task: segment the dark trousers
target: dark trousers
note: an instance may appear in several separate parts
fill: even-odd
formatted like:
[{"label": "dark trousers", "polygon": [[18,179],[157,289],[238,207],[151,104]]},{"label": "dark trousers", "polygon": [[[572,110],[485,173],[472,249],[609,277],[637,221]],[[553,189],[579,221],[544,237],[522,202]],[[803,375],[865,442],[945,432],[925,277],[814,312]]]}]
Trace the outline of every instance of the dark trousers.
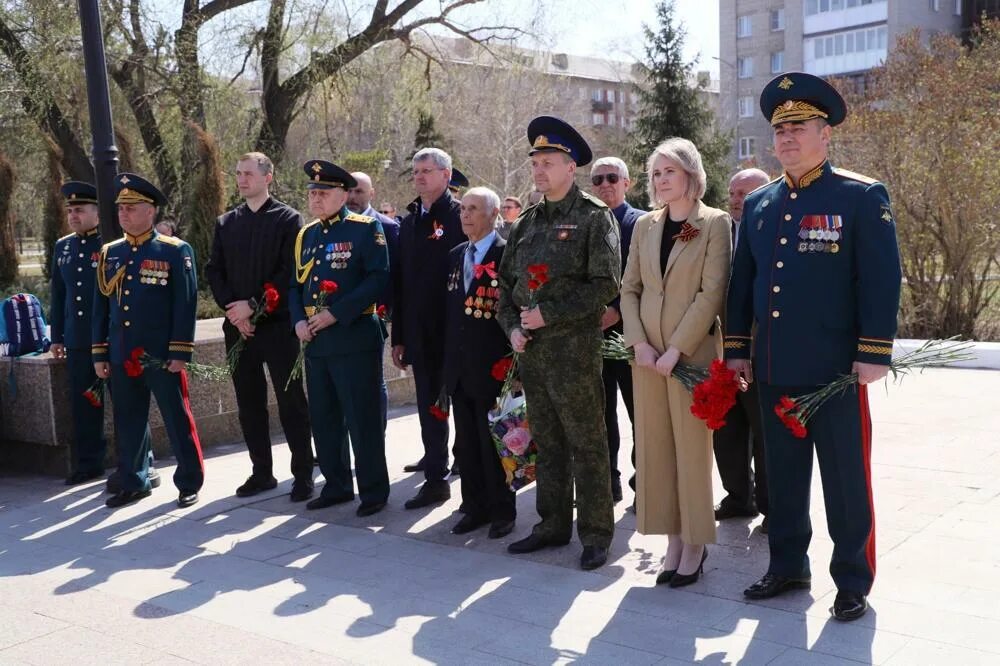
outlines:
[{"label": "dark trousers", "polygon": [[506,484],[504,471],[490,432],[487,414],[495,402],[495,398],[481,398],[465,392],[460,380],[452,397],[451,405],[456,434],[455,451],[461,470],[461,482],[462,502],[460,510],[466,514],[494,522],[514,520],[516,515],[515,494]]},{"label": "dark trousers", "polygon": [[335,498],[354,496],[354,485],[351,472],[350,451],[354,452],[358,492],[363,505],[385,502],[389,495],[389,481],[385,456],[385,441],[379,404],[379,351],[363,351],[352,353],[306,358],[306,375],[309,397],[309,408],[318,461],[326,482],[322,492],[322,497]]},{"label": "dark trousers", "polygon": [[764,439],[761,423],[761,411],[757,383],[749,384],[749,391],[737,393],[738,400],[726,416],[726,425],[713,433],[714,452],[722,484],[727,494],[722,501],[723,505],[742,510],[751,510],[755,508],[763,514],[768,515],[767,476],[764,448]]},{"label": "dark trousers", "polygon": [[449,437],[449,429],[448,422],[439,420],[431,414],[430,407],[438,401],[444,389],[443,370],[443,357],[433,350],[435,346],[425,346],[420,354],[408,359],[412,367],[415,386],[419,421],[421,426],[421,434],[424,451],[424,472],[426,481],[436,481],[445,479],[449,471],[447,446]]},{"label": "dark trousers", "polygon": [[384,373],[384,348],[379,352],[378,361],[380,382],[380,403],[383,428],[383,432],[387,429],[388,391]]},{"label": "dark trousers", "polygon": [[[286,321],[258,325],[254,336],[248,339],[233,375],[240,424],[252,463],[252,476],[262,479],[273,477],[273,468],[268,406],[267,385],[264,370],[266,364],[277,399],[279,417],[291,454],[291,473],[296,480],[312,482],[313,460],[309,412],[301,378],[288,383],[288,378],[299,351],[299,343]],[[227,321],[224,325],[227,350],[239,339],[239,331]]]},{"label": "dark trousers", "polygon": [[629,480],[630,487],[635,490],[635,435],[633,390],[631,369],[628,362],[623,360],[603,359],[602,373],[605,395],[605,423],[608,435],[608,444],[611,467],[611,472],[614,477],[620,477],[618,462],[621,442],[617,408],[617,397],[620,390],[632,427],[633,441],[631,456],[633,472]]},{"label": "dark trousers", "polygon": [[122,364],[111,363],[111,383],[114,399],[114,416],[117,434],[118,470],[122,491],[137,491],[149,488],[148,469],[151,456],[148,423],[151,393],[155,397],[177,465],[173,478],[174,485],[182,492],[198,492],[204,483],[204,468],[202,452],[188,396],[188,384],[186,372],[174,373],[159,368],[146,368],[138,378],[128,377]]},{"label": "dark trousers", "polygon": [[101,395],[101,406],[94,407],[83,395],[94,383],[97,379],[94,369],[90,349],[67,349],[67,369],[70,391],[70,401],[74,430],[74,445],[72,455],[72,472],[103,472],[107,443],[104,432],[104,401],[107,395]]},{"label": "dark trousers", "polygon": [[829,572],[840,590],[869,593],[875,573],[875,531],[870,469],[871,427],[866,386],[855,386],[825,403],[807,423],[808,433],[805,439],[798,439],[780,422],[773,409],[783,395],[794,397],[813,391],[817,387],[786,387],[762,384],[760,390],[769,484],[769,519],[770,573],[792,577],[810,575],[807,551],[812,535],[809,507],[814,446],[819,463],[829,532],[834,546]]}]

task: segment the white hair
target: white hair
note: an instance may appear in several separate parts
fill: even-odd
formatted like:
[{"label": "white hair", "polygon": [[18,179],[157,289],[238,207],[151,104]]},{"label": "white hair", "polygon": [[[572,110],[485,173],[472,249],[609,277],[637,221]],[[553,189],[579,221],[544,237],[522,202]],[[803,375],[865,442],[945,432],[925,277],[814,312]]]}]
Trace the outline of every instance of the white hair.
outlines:
[{"label": "white hair", "polygon": [[695,145],[687,139],[674,137],[666,140],[657,146],[647,161],[646,170],[648,175],[647,190],[650,202],[659,207],[663,203],[657,200],[653,178],[653,165],[657,158],[661,156],[678,164],[688,176],[689,181],[684,197],[698,201],[704,196],[707,186],[707,177],[700,154]]},{"label": "white hair", "polygon": [[466,190],[463,198],[469,196],[476,196],[481,198],[485,203],[488,217],[495,217],[499,215],[501,202],[499,196],[492,190],[486,187],[477,186]]},{"label": "white hair", "polygon": [[416,152],[412,159],[413,166],[418,162],[427,160],[431,160],[437,168],[451,170],[452,168],[452,159],[450,155],[444,151],[438,148],[425,148]]},{"label": "white hair", "polygon": [[608,157],[603,157],[597,160],[592,164],[591,175],[593,175],[598,168],[608,166],[615,168],[617,171],[619,176],[624,179],[630,179],[628,168],[625,162],[619,158],[610,156]]},{"label": "white hair", "polygon": [[746,179],[758,181],[761,185],[768,183],[771,179],[769,175],[764,171],[758,168],[748,168],[739,171],[733,175],[729,182],[731,184],[738,180]]}]

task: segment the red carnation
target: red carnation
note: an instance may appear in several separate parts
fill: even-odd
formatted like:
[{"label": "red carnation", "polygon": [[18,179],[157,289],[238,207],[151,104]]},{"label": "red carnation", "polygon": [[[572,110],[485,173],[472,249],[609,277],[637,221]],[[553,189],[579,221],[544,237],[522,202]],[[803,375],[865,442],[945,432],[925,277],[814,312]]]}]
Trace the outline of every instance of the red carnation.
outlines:
[{"label": "red carnation", "polygon": [[337,282],[330,280],[324,280],[320,282],[320,291],[327,294],[331,294],[336,292],[339,288]]},{"label": "red carnation", "polygon": [[96,408],[101,406],[102,404],[101,398],[91,389],[87,389],[83,394],[83,395],[90,405]]},{"label": "red carnation", "polygon": [[264,311],[269,314],[274,312],[278,305],[280,300],[280,296],[276,287],[270,283],[265,283],[264,288],[264,299],[265,303],[264,307]]},{"label": "red carnation", "polygon": [[431,406],[429,411],[434,418],[440,421],[447,421],[450,413],[444,410],[436,404]]},{"label": "red carnation", "polygon": [[504,381],[507,377],[513,365],[513,359],[509,357],[503,357],[496,362],[492,367],[491,374],[494,379],[498,381]]},{"label": "red carnation", "polygon": [[132,361],[138,361],[145,353],[144,347],[137,347],[132,350],[130,357]]},{"label": "red carnation", "polygon": [[535,275],[547,273],[548,269],[548,265],[543,263],[541,264],[537,264],[529,265],[526,269],[529,274],[535,276]]},{"label": "red carnation", "polygon": [[543,284],[536,279],[532,278],[528,280],[528,287],[529,291],[535,291]]},{"label": "red carnation", "polygon": [[539,285],[543,285],[547,283],[549,279],[547,272],[542,272],[535,275],[535,278]]},{"label": "red carnation", "polygon": [[131,378],[136,378],[142,375],[143,369],[141,362],[133,358],[134,359],[128,359],[124,361],[124,368],[127,376]]}]

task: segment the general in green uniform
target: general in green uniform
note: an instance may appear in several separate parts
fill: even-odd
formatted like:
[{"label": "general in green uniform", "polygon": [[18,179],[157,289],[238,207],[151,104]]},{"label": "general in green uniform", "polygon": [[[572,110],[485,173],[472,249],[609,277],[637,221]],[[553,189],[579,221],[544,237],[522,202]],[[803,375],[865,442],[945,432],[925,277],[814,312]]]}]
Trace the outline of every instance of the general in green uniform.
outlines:
[{"label": "general in green uniform", "polygon": [[[556,118],[543,116],[532,121],[528,128],[535,186],[546,198],[526,210],[512,229],[500,269],[501,298],[498,318],[516,351],[520,351],[520,366],[533,437],[538,445],[536,506],[541,519],[529,537],[508,546],[511,553],[523,553],[568,543],[572,534],[574,487],[575,480],[579,536],[584,548],[580,565],[588,570],[604,565],[613,534],[613,509],[606,430],[603,418],[604,401],[600,320],[606,304],[619,292],[621,274],[618,226],[606,204],[579,189],[574,182],[576,168],[591,162],[590,147],[571,126]],[[547,279],[529,276],[529,270],[543,269]]]}]

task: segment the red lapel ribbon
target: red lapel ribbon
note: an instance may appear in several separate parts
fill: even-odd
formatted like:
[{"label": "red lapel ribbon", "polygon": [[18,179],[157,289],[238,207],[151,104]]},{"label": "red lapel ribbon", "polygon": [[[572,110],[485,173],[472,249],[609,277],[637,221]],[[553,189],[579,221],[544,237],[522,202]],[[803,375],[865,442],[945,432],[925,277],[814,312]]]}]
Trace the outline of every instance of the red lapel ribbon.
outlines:
[{"label": "red lapel ribbon", "polygon": [[474,277],[477,279],[481,278],[484,271],[490,278],[497,279],[497,274],[495,268],[495,262],[493,260],[487,264],[478,264],[474,266]]}]

